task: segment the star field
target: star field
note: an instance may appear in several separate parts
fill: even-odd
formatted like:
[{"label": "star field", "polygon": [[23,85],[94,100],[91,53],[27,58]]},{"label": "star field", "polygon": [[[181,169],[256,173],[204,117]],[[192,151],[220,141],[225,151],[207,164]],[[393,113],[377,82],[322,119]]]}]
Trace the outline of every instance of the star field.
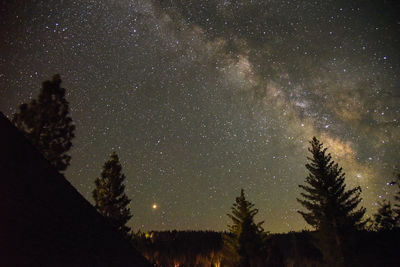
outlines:
[{"label": "star field", "polygon": [[303,183],[307,173],[305,167],[308,141],[315,135],[328,147],[335,161],[345,169],[347,186],[362,186],[363,203],[369,216],[376,210],[377,200],[389,198],[394,189],[389,183],[399,162],[400,141],[399,36],[399,5],[392,1],[146,1],[48,1],[2,1],[0,7],[0,110],[10,118],[20,104],[37,96],[41,83],[57,72],[61,75],[76,128],[71,164],[64,175],[90,202],[95,179],[112,151],[118,152],[125,173],[127,194],[132,200],[130,207],[133,215],[129,225],[135,230],[202,229],[225,230],[229,220],[226,214],[242,188],[259,210],[258,220],[265,220],[264,228],[272,233],[303,229],[307,227],[298,210],[299,184]]}]

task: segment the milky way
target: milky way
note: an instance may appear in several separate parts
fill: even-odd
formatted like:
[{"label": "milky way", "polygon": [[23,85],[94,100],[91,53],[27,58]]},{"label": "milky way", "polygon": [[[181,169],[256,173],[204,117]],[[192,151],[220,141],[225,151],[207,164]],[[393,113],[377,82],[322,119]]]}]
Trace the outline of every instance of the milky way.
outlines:
[{"label": "milky way", "polygon": [[363,190],[362,196],[369,215],[374,212],[379,199],[389,199],[394,189],[388,185],[399,162],[400,141],[399,36],[399,8],[395,1],[119,1],[15,1],[19,4],[2,1],[0,19],[0,110],[10,118],[19,104],[37,96],[41,82],[60,72],[70,102],[71,114],[77,129],[71,152],[72,160],[65,177],[90,201],[95,179],[112,151],[116,151],[120,157],[127,180],[127,194],[132,200],[130,208],[133,214],[130,224],[134,230],[197,229],[225,230],[229,220],[226,214],[242,188],[260,211],[257,220],[265,220],[264,228],[272,232],[306,229],[306,225],[298,212],[299,184],[303,183],[307,173],[305,167],[308,141],[315,135],[328,147],[334,158],[344,169],[348,186],[360,185]]}]

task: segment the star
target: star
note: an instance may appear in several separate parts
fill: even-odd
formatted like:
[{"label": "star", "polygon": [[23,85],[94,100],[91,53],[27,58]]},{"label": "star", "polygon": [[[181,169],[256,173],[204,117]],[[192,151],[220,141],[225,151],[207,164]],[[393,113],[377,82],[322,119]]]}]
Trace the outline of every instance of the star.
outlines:
[{"label": "star", "polygon": [[91,204],[95,178],[99,176],[102,166],[112,151],[118,152],[125,177],[125,190],[134,216],[128,223],[135,231],[205,229],[225,231],[229,221],[226,215],[242,187],[259,212],[258,219],[265,220],[264,229],[271,232],[296,231],[308,227],[296,210],[300,208],[295,199],[300,196],[299,186],[307,176],[308,141],[315,135],[327,147],[333,158],[344,170],[348,187],[361,186],[363,202],[369,216],[375,212],[379,196],[386,197],[383,185],[392,180],[394,169],[400,163],[400,100],[398,91],[400,70],[398,16],[394,1],[377,1],[366,5],[357,1],[322,1],[267,1],[229,1],[215,9],[215,1],[193,1],[184,5],[179,1],[67,1],[3,1],[0,17],[0,56],[0,111],[11,119],[19,105],[37,97],[41,83],[60,73],[76,132],[70,152],[71,162],[64,176]]}]

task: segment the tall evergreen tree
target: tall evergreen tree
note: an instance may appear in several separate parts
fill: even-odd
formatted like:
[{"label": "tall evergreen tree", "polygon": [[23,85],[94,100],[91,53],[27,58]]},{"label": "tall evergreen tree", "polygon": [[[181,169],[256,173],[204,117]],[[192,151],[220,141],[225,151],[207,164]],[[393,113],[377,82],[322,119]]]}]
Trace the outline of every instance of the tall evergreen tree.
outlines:
[{"label": "tall evergreen tree", "polygon": [[14,125],[22,131],[27,138],[58,171],[63,171],[68,167],[71,158],[67,153],[72,146],[71,140],[73,139],[75,127],[72,123],[72,119],[69,115],[69,105],[65,97],[65,89],[61,87],[61,80],[59,75],[54,75],[51,81],[44,81],[37,100],[33,99],[30,103],[20,105],[18,112],[14,114],[13,121]]},{"label": "tall evergreen tree", "polygon": [[[397,216],[396,218],[398,223],[399,224],[400,224],[400,171],[396,176],[397,181],[395,183],[397,184],[398,190],[395,195],[395,201],[396,201],[394,205],[394,210]],[[400,225],[397,226],[399,226],[400,228]]]},{"label": "tall evergreen tree", "polygon": [[258,213],[258,209],[254,209],[254,204],[246,200],[243,188],[240,196],[236,198],[236,201],[231,208],[233,214],[228,214],[228,216],[232,221],[232,225],[227,225],[230,233],[224,236],[223,266],[241,267],[262,266],[264,265],[265,255],[264,245],[266,234],[261,226],[263,222],[256,224],[254,221],[254,216]]},{"label": "tall evergreen tree", "polygon": [[310,141],[311,147],[309,150],[313,156],[307,159],[311,162],[305,165],[310,172],[305,181],[307,185],[299,185],[305,192],[300,193],[303,199],[297,199],[299,203],[307,209],[307,212],[299,211],[307,223],[316,229],[319,233],[319,243],[320,249],[329,265],[334,266],[344,266],[344,237],[355,230],[363,227],[365,223],[362,219],[365,212],[365,208],[356,209],[361,201],[360,194],[362,189],[358,187],[346,191],[345,179],[345,175],[335,162],[331,159],[331,155],[326,152],[327,148],[323,148],[323,144],[315,137]]},{"label": "tall evergreen tree", "polygon": [[132,216],[128,204],[131,202],[125,193],[125,186],[123,183],[125,179],[125,176],[122,172],[122,168],[118,156],[114,151],[107,162],[105,162],[100,178],[96,178],[95,183],[96,188],[93,191],[93,197],[95,201],[95,207],[99,213],[109,220],[112,226],[117,229],[128,239],[130,228],[126,226],[126,224]]},{"label": "tall evergreen tree", "polygon": [[396,214],[392,208],[390,201],[389,202],[385,201],[383,203],[379,203],[380,206],[376,214],[374,214],[374,228],[378,231],[388,231],[394,229],[397,225],[397,221]]}]

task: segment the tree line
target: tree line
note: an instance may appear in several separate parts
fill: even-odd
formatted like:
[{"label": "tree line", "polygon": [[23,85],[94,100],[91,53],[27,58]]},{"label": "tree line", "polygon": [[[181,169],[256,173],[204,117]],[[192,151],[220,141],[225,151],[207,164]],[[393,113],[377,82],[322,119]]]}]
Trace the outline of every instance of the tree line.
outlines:
[{"label": "tree line", "polygon": [[179,266],[217,266],[221,261],[221,250],[223,243],[222,233],[210,231],[175,231],[153,231],[144,233],[140,232],[137,232],[132,240],[133,245],[152,263],[162,267],[177,266],[179,263]]},{"label": "tree line", "polygon": [[[327,266],[350,266],[352,255],[351,249],[354,245],[354,236],[359,230],[388,231],[400,228],[400,172],[396,176],[396,180],[391,183],[398,185],[399,191],[394,195],[395,202],[393,206],[389,201],[383,201],[372,219],[364,219],[366,209],[361,204],[361,187],[346,189],[345,174],[340,166],[332,160],[332,156],[317,138],[313,137],[310,142],[308,162],[305,166],[308,171],[308,175],[305,179],[304,184],[299,185],[301,192],[297,201],[303,206],[303,210],[298,211],[304,219],[316,232],[314,243],[322,255],[324,262]],[[69,113],[69,104],[65,97],[65,89],[61,87],[61,79],[59,75],[55,75],[52,79],[43,83],[38,98],[20,105],[12,120],[15,126],[21,130],[25,136],[43,155],[55,169],[62,173],[66,170],[70,163],[71,157],[68,153],[72,146],[72,140],[74,136],[75,127]],[[246,267],[251,266],[264,266],[270,255],[266,254],[269,234],[262,228],[263,222],[256,223],[254,218],[258,212],[254,204],[247,200],[243,188],[231,208],[231,212],[228,216],[232,222],[227,226],[228,232],[222,235],[222,242],[220,262],[222,266]],[[122,171],[122,167],[116,152],[112,152],[109,159],[104,164],[100,176],[94,180],[95,188],[92,193],[97,211],[103,216],[126,238],[132,240],[139,247],[148,238],[139,232],[135,234],[127,225],[132,216],[129,208],[130,200],[126,194],[124,182],[126,178]]]}]

